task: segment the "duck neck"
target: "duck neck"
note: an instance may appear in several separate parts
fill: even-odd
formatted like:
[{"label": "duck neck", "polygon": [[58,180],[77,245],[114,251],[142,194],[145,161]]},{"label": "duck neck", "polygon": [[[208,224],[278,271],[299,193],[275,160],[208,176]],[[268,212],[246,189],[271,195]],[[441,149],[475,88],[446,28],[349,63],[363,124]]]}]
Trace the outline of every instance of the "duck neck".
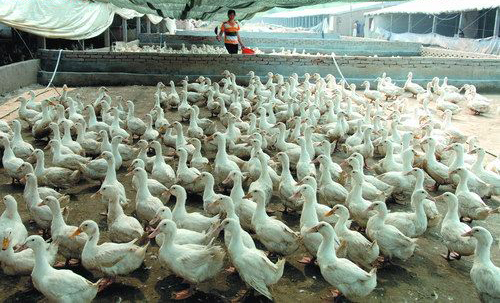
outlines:
[{"label": "duck neck", "polygon": [[469,179],[467,174],[462,174],[464,175],[460,175],[459,182],[457,187],[457,191],[466,192],[470,191],[469,190],[468,185],[468,179]]},{"label": "duck neck", "polygon": [[241,176],[238,176],[233,179],[233,186],[230,193],[230,197],[232,198],[234,203],[239,203],[244,195],[244,193],[242,185],[242,180]]},{"label": "duck neck", "polygon": [[[265,209],[265,202],[263,201],[259,201],[257,204],[256,209],[253,216],[252,221],[257,222],[265,220],[268,216]],[[259,198],[260,200],[260,197]]]},{"label": "duck neck", "polygon": [[490,266],[494,266],[492,262],[491,261],[491,242],[493,241],[486,239],[478,239],[477,242],[474,255],[474,263],[479,263],[483,265]]},{"label": "duck neck", "polygon": [[291,181],[293,178],[290,171],[290,167],[289,160],[287,159],[283,159],[285,160],[281,161],[282,168],[281,179],[286,182],[291,182]]},{"label": "duck neck", "polygon": [[334,245],[334,235],[330,232],[322,234],[323,238],[321,243],[318,248],[318,252],[317,253],[318,257],[323,256],[332,259],[337,259],[336,252]]},{"label": "duck neck", "polygon": [[424,188],[424,175],[422,171],[420,171],[417,173],[415,186],[414,190],[423,190]]},{"label": "duck neck", "polygon": [[226,150],[226,142],[225,138],[220,138],[217,143],[218,149],[215,161],[220,162],[225,162],[229,159],[228,158]]},{"label": "duck neck", "polygon": [[348,231],[347,225],[348,215],[344,214],[342,214],[338,216],[338,219],[336,223],[334,228],[337,234],[339,235],[346,234]]},{"label": "duck neck", "polygon": [[107,181],[113,180],[117,180],[115,168],[115,163],[114,159],[112,159],[108,161],[107,162],[108,165],[105,179],[105,183]]},{"label": "duck neck", "polygon": [[228,249],[234,254],[237,255],[243,251],[244,247],[241,234],[241,228],[239,225],[235,227],[237,228],[232,229],[231,232],[231,238]]},{"label": "duck neck", "polygon": [[448,203],[448,207],[444,220],[448,220],[454,222],[454,223],[458,223],[459,222],[458,207],[458,203],[457,201],[453,201]]},{"label": "duck neck", "polygon": [[87,235],[89,236],[84,248],[88,246],[89,247],[93,250],[97,247],[100,236],[100,232],[98,229],[91,235]]},{"label": "duck neck", "polygon": [[108,217],[107,219],[109,223],[113,222],[118,218],[124,215],[124,212],[120,204],[118,195],[117,195],[110,200],[109,199],[108,208]]},{"label": "duck neck", "polygon": [[32,276],[45,276],[47,272],[50,268],[51,267],[48,261],[47,252],[47,250],[42,247],[38,247],[34,249],[35,257],[35,263],[33,269]]},{"label": "duck neck", "polygon": [[485,155],[485,153],[483,150],[482,152],[478,152],[477,158],[472,167],[472,170],[475,171],[482,171],[484,170],[483,163]]},{"label": "duck neck", "polygon": [[37,153],[36,160],[37,160],[35,166],[34,172],[36,177],[43,175],[45,171],[44,161],[44,156],[40,154],[39,156]]},{"label": "duck neck", "polygon": [[458,149],[456,152],[455,160],[450,167],[455,168],[462,167],[464,164],[464,152],[463,148],[458,148]]},{"label": "duck neck", "polygon": [[412,170],[414,168],[412,167],[413,161],[413,153],[414,152],[410,151],[407,153],[403,153],[403,172],[408,172]]},{"label": "duck neck", "polygon": [[316,209],[316,202],[315,198],[311,197],[311,195],[306,195],[308,196],[304,196],[304,202],[302,208],[302,213],[300,219],[301,226],[312,226],[318,223],[318,219]]},{"label": "duck neck", "polygon": [[330,165],[327,161],[323,161],[325,162],[321,163],[321,174],[320,183],[324,185],[329,184],[332,182],[331,172],[330,171]]},{"label": "duck neck", "polygon": [[215,195],[217,195],[216,194],[213,187],[214,187],[214,180],[213,175],[212,177],[208,177],[206,181],[203,194],[203,198],[204,200]]},{"label": "duck neck", "polygon": [[185,207],[186,198],[186,194],[185,192],[181,192],[180,194],[176,196],[176,203],[172,211],[173,214],[187,214],[187,211]]},{"label": "duck neck", "polygon": [[145,171],[142,171],[137,175],[139,184],[137,192],[137,196],[140,197],[136,203],[143,203],[141,202],[151,196],[149,189],[147,185],[147,175]]}]

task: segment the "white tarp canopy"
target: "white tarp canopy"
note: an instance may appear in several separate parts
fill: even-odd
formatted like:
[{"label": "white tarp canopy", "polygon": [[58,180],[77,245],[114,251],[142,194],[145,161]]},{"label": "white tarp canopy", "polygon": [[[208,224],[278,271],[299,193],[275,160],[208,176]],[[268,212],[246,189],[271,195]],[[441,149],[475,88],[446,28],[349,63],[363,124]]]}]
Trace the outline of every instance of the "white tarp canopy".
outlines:
[{"label": "white tarp canopy", "polygon": [[[75,40],[88,39],[97,36],[106,30],[112,24],[115,13],[127,19],[144,16],[144,14],[139,13],[134,10],[130,9],[119,8],[109,3],[72,0],[0,0],[0,22],[23,31],[49,38],[59,38]],[[163,18],[153,14],[146,14],[150,21],[154,24],[161,22]]]},{"label": "white tarp canopy", "polygon": [[476,11],[496,8],[500,7],[500,0],[415,0],[400,4],[400,5],[389,7],[371,12],[365,13],[365,15],[375,15],[399,13],[404,14],[447,14],[471,11]]}]

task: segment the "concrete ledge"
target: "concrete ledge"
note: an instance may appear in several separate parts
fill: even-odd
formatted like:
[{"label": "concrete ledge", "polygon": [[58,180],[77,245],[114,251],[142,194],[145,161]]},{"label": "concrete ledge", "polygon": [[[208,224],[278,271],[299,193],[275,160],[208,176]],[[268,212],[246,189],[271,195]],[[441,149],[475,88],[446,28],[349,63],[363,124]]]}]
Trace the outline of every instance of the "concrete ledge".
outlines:
[{"label": "concrete ledge", "polygon": [[29,60],[15,63],[0,67],[0,94],[8,92],[13,91],[22,87],[37,83],[37,73],[39,69],[40,63],[40,59],[32,59],[34,60]]},{"label": "concrete ledge", "polygon": [[[55,81],[56,86],[66,83],[78,86],[95,85],[129,85],[134,84],[153,85],[157,82],[181,79],[185,76],[196,77],[200,75],[212,76],[221,74],[226,68],[237,75],[247,75],[249,71],[253,71],[258,75],[265,75],[270,71],[288,76],[295,72],[300,75],[318,73],[323,76],[331,74],[339,79],[340,75],[331,56],[308,56],[244,55],[187,55],[156,53],[136,53],[63,51]],[[414,82],[424,85],[434,77],[448,77],[450,84],[459,86],[465,83],[475,84],[479,90],[500,90],[500,59],[476,59],[413,57],[377,57],[355,56],[340,56],[335,58],[339,67],[345,77],[358,84],[362,82],[357,80],[374,80],[384,72],[395,81],[405,81],[409,71],[413,72]],[[42,71],[49,73],[55,69],[58,51],[41,50],[39,54]],[[41,73],[40,82],[44,83],[45,75]]]},{"label": "concrete ledge", "polygon": [[[362,39],[323,39],[320,37],[305,38],[299,35],[288,35],[284,37],[245,37],[242,33],[242,38],[246,46],[253,48],[257,47],[266,52],[271,52],[274,48],[277,52],[283,47],[287,49],[295,49],[299,52],[305,51],[314,54],[318,52],[328,54],[334,51],[337,55],[382,56],[420,56],[421,52],[421,43],[398,42],[378,40]],[[180,49],[183,43],[187,46],[204,44],[208,45],[223,46],[223,43],[217,41],[213,33],[209,36],[203,35],[194,36],[188,35],[169,35],[156,33],[148,34],[144,33],[139,35],[140,44],[159,44],[166,45],[175,49]]]}]

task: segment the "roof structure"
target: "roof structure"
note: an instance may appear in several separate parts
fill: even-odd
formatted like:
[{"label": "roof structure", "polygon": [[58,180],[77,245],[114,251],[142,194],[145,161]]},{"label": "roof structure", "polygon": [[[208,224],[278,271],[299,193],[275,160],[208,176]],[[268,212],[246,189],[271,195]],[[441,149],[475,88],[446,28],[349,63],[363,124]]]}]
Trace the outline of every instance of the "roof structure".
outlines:
[{"label": "roof structure", "polygon": [[[238,20],[250,19],[257,13],[269,10],[275,7],[290,8],[319,4],[335,2],[335,0],[95,0],[102,2],[108,2],[113,4],[118,7],[132,9],[140,13],[149,14],[156,14],[160,16],[178,19],[219,20],[227,19],[227,10],[232,9],[236,10]],[[374,0],[364,0],[371,2]]]},{"label": "roof structure", "polygon": [[343,3],[340,5],[327,8],[312,8],[293,11],[285,11],[269,14],[263,15],[262,18],[288,18],[309,16],[326,15],[333,15],[346,13],[351,11],[355,11],[369,9],[378,9],[393,5],[399,4],[401,2],[387,2],[377,1],[379,2],[359,3]]},{"label": "roof structure", "polygon": [[500,7],[500,0],[415,0],[400,4],[400,5],[389,7],[371,12],[365,13],[365,15],[375,15],[399,13],[410,14],[434,14],[432,15],[443,14],[458,13],[462,12],[483,10],[488,9],[492,9]]}]

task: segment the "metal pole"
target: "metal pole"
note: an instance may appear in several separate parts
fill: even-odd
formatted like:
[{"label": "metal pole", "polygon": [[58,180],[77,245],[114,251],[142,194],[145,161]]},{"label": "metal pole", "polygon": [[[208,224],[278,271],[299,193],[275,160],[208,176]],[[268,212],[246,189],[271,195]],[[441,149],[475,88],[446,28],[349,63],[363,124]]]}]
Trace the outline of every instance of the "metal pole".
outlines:
[{"label": "metal pole", "polygon": [[104,35],[104,46],[106,47],[110,47],[111,43],[110,42],[110,31],[109,27],[105,30]]},{"label": "metal pole", "polygon": [[493,33],[493,37],[498,37],[499,32],[500,14],[500,10],[498,7],[496,10],[496,14],[494,26]]},{"label": "metal pole", "polygon": [[139,36],[141,33],[141,17],[137,17],[136,20],[136,30],[137,38],[139,38]]},{"label": "metal pole", "polygon": [[432,31],[432,33],[435,33],[436,32],[437,20],[436,16],[433,16]]},{"label": "metal pole", "polygon": [[151,23],[148,17],[146,17],[146,22],[147,20],[146,25],[147,33],[150,34],[151,32]]},{"label": "metal pole", "polygon": [[457,32],[457,36],[459,36],[460,30],[461,30],[463,25],[464,14],[462,11],[460,14],[458,27]]},{"label": "metal pole", "polygon": [[411,14],[408,14],[408,32],[411,33]]},{"label": "metal pole", "polygon": [[127,20],[128,19],[122,18],[122,40],[125,42],[129,41],[127,40],[128,38]]},{"label": "metal pole", "polygon": [[353,25],[352,8],[352,3],[351,1],[349,2],[350,8],[350,18],[349,16],[350,23],[349,28],[350,30],[349,29],[349,33],[350,31],[349,36],[353,36]]},{"label": "metal pole", "polygon": [[393,14],[391,14],[390,25],[390,31],[392,34],[393,30]]},{"label": "metal pole", "polygon": [[485,36],[486,25],[487,13],[485,13],[483,17],[483,25],[482,34],[482,38],[486,37]]}]

